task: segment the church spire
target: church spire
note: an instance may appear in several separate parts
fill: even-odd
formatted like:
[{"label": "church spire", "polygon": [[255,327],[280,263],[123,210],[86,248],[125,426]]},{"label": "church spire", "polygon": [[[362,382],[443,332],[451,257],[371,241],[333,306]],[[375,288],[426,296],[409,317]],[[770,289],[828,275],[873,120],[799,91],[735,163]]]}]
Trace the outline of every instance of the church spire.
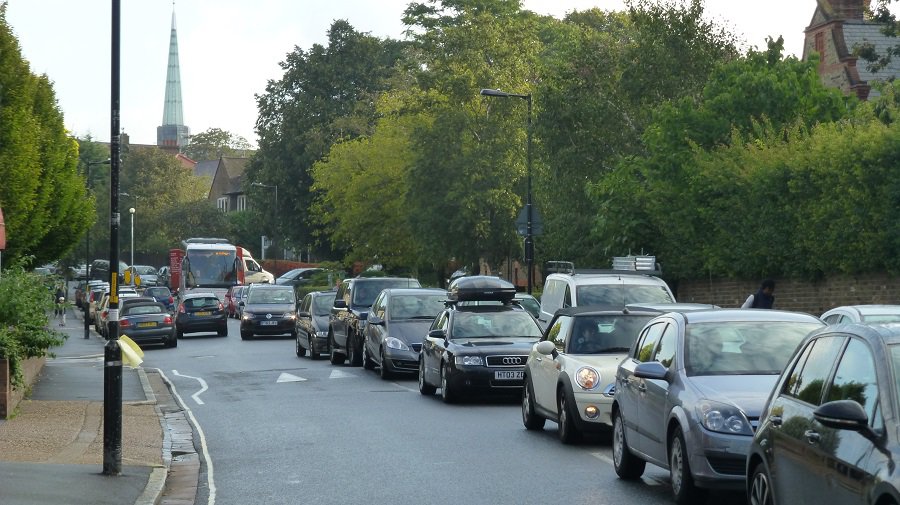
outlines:
[{"label": "church spire", "polygon": [[173,6],[166,80],[164,107],[162,125],[157,128],[157,145],[162,147],[175,148],[179,150],[187,144],[190,130],[184,124],[182,106],[181,84],[179,62],[175,13],[173,0]]}]

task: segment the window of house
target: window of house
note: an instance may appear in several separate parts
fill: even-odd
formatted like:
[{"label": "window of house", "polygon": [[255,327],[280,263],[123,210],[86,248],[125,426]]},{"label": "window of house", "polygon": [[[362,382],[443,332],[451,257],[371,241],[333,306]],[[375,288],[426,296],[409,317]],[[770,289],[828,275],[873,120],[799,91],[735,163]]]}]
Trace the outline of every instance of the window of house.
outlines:
[{"label": "window of house", "polygon": [[228,197],[221,197],[217,199],[217,209],[223,212],[228,212]]},{"label": "window of house", "polygon": [[245,195],[240,195],[237,197],[236,208],[237,211],[242,211],[247,210],[247,200]]}]

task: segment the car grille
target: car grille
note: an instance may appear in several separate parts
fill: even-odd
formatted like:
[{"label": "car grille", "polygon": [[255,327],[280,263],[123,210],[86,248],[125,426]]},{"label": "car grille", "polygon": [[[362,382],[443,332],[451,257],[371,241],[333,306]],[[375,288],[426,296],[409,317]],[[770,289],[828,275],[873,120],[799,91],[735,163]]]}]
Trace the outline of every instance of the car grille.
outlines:
[{"label": "car grille", "polygon": [[411,346],[412,350],[418,353],[419,352],[421,352],[422,344],[420,343],[413,343],[415,344],[411,344]]},{"label": "car grille", "polygon": [[525,365],[527,358],[528,357],[523,355],[515,356],[506,355],[508,356],[488,356],[486,360],[487,366],[494,367],[521,367]]},{"label": "car grille", "polygon": [[707,460],[711,468],[717,473],[725,475],[744,475],[746,468],[746,460],[742,458],[715,457],[707,456]]}]

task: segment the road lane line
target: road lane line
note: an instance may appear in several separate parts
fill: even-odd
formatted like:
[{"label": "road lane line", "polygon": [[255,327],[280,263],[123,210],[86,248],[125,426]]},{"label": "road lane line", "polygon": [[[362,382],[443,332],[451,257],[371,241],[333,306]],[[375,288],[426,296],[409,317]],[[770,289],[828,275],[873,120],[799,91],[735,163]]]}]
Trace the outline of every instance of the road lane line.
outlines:
[{"label": "road lane line", "polygon": [[178,371],[173,369],[172,371],[174,375],[186,378],[197,380],[200,384],[202,386],[201,389],[192,395],[191,396],[199,406],[205,403],[199,399],[199,395],[204,392],[208,389],[208,385],[202,378],[185,375],[180,374]]},{"label": "road lane line", "polygon": [[209,454],[206,440],[204,432],[192,411],[183,400],[176,388],[173,382],[171,382],[161,369],[156,369],[160,375],[170,388],[182,409],[186,412],[198,434],[200,438],[201,448],[207,467],[207,485],[209,492],[208,501],[208,505],[215,505],[216,487],[214,483],[214,470],[213,463]]},{"label": "road lane line", "polygon": [[612,466],[614,466],[614,462],[612,458],[601,452],[592,452],[589,454],[600,460]]}]

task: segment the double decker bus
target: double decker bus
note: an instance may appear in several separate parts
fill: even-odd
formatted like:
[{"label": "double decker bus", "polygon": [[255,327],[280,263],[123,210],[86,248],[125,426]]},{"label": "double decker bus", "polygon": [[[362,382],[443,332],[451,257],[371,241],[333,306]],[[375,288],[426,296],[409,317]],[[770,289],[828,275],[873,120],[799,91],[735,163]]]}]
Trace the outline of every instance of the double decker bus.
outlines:
[{"label": "double decker bus", "polygon": [[169,253],[171,276],[171,285],[178,286],[179,297],[194,291],[214,292],[221,300],[231,286],[260,282],[274,283],[274,276],[262,268],[245,248],[231,244],[226,239],[216,238],[191,238],[183,241],[183,249],[172,249]]}]

